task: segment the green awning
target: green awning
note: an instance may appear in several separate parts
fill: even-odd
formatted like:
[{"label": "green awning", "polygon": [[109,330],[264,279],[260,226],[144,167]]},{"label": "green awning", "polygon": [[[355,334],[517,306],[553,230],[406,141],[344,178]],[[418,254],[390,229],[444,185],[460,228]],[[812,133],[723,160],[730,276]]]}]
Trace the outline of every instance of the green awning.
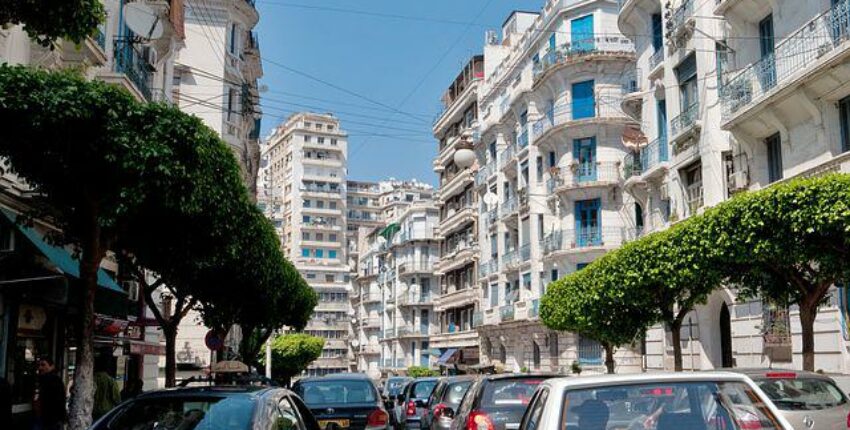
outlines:
[{"label": "green awning", "polygon": [[[79,262],[64,248],[48,244],[42,234],[32,228],[16,223],[17,215],[5,209],[1,209],[3,213],[32,244],[64,274],[79,279],[80,275],[79,266]],[[98,285],[109,290],[125,294],[125,291],[102,269],[98,269]]]},{"label": "green awning", "polygon": [[380,231],[379,235],[385,238],[387,242],[391,241],[392,237],[400,230],[400,226],[396,223],[390,223],[389,225]]}]

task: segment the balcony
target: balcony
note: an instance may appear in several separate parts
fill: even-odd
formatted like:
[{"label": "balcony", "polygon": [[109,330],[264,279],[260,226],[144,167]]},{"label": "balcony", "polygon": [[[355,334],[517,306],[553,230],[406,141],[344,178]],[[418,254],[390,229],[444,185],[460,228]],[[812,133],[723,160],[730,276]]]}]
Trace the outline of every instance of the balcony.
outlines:
[{"label": "balcony", "polygon": [[361,302],[365,304],[366,303],[380,303],[382,300],[382,294],[379,292],[370,292],[366,293],[363,293],[361,297]]},{"label": "balcony", "polygon": [[329,195],[339,197],[337,196],[341,196],[342,190],[340,187],[335,187],[316,185],[301,185],[300,190],[304,193],[312,193]]},{"label": "balcony", "polygon": [[520,152],[521,151],[528,146],[529,141],[528,136],[528,126],[524,124],[521,128],[521,132],[517,135],[516,140],[516,146]]},{"label": "balcony", "polygon": [[515,162],[515,157],[517,150],[515,145],[508,145],[505,150],[502,151],[499,156],[499,169],[502,170],[511,165],[514,160]]},{"label": "balcony", "polygon": [[534,319],[539,318],[539,305],[540,299],[532,299],[530,305],[528,309],[528,315],[529,319]]},{"label": "balcony", "polygon": [[389,329],[385,329],[381,334],[381,339],[383,340],[387,340],[396,338],[396,330],[395,328],[391,328]]},{"label": "balcony", "polygon": [[473,170],[471,168],[467,168],[449,176],[441,183],[440,194],[439,196],[440,200],[444,202],[466,189],[467,186],[474,183],[475,178]]},{"label": "balcony", "polygon": [[507,305],[502,305],[499,309],[500,318],[502,322],[506,322],[513,321],[515,317],[515,304],[509,304]]},{"label": "balcony", "polygon": [[518,202],[516,197],[514,196],[503,202],[500,207],[500,214],[502,218],[509,217],[516,214],[518,209]]},{"label": "balcony", "polygon": [[477,311],[473,313],[472,319],[472,323],[473,327],[479,327],[483,325],[484,323],[484,316],[482,312],[481,311]]},{"label": "balcony", "polygon": [[440,236],[444,237],[448,236],[454,232],[459,230],[475,221],[476,215],[475,209],[471,203],[467,204],[467,205],[454,209],[449,210],[445,219],[440,222],[439,230]]},{"label": "balcony", "polygon": [[430,330],[426,327],[402,327],[398,329],[398,338],[411,338],[426,337],[430,334]]},{"label": "balcony", "polygon": [[492,177],[497,171],[495,162],[491,161],[480,168],[476,173],[475,178],[475,184],[480,185],[486,184],[490,177]]},{"label": "balcony", "polygon": [[616,248],[628,241],[628,235],[624,228],[618,227],[589,227],[576,230],[571,230],[555,231],[544,237],[543,246],[544,256],[569,255],[575,253],[582,253],[590,251],[604,251]]},{"label": "balcony", "polygon": [[657,70],[664,70],[658,67],[663,64],[665,57],[664,51],[663,47],[662,47],[655,50],[649,59],[649,64],[650,76],[654,76]]},{"label": "balcony", "polygon": [[531,248],[530,243],[529,243],[522,245],[519,249],[519,261],[522,262],[526,262],[530,260],[531,256]]},{"label": "balcony", "polygon": [[477,242],[464,240],[447,249],[440,259],[438,274],[444,274],[466,266],[473,262],[478,260],[478,246]]},{"label": "balcony", "polygon": [[486,224],[488,228],[494,227],[499,219],[499,212],[497,207],[493,209],[488,211],[484,213],[484,219]]},{"label": "balcony", "polygon": [[113,63],[115,72],[122,74],[130,81],[137,92],[146,101],[150,101],[152,97],[151,87],[154,68],[148,61],[139,49],[138,45],[127,39],[115,39],[113,43],[114,47],[114,54]]},{"label": "balcony", "polygon": [[379,345],[378,345],[367,344],[362,346],[360,353],[366,355],[374,355],[379,354],[381,353],[381,349]]},{"label": "balcony", "polygon": [[676,144],[680,144],[697,134],[700,127],[700,102],[695,102],[684,109],[679,115],[672,119],[670,124],[671,130],[672,143]]},{"label": "balcony", "polygon": [[520,263],[519,256],[516,249],[510,249],[504,253],[501,259],[501,266],[502,271],[510,271],[519,269]]},{"label": "balcony", "polygon": [[850,2],[840,1],[823,12],[776,44],[773,53],[748,66],[729,79],[723,86],[720,93],[722,108],[723,128],[728,130],[743,117],[755,112],[757,108],[770,105],[774,101],[779,101],[796,88],[806,84],[806,89],[798,100],[790,99],[782,111],[792,112],[819,109],[811,104],[823,99],[833,101],[845,95],[832,94],[836,79],[833,69],[844,61],[850,53],[850,44],[846,43],[850,35]]},{"label": "balcony", "polygon": [[400,306],[424,306],[431,305],[433,302],[432,296],[429,294],[419,294],[421,293],[407,291],[403,293],[397,297],[397,304]]},{"label": "balcony", "polygon": [[550,74],[557,70],[567,66],[592,59],[597,60],[633,60],[635,51],[633,42],[624,36],[596,36],[566,43],[547,53],[541,61],[535,65],[533,72],[534,76],[534,85],[536,86]]},{"label": "balcony", "polygon": [[434,265],[432,261],[428,260],[421,260],[415,261],[404,262],[398,265],[398,271],[399,275],[406,274],[431,273],[434,269]]},{"label": "balcony", "polygon": [[464,288],[459,289],[455,286],[450,286],[446,287],[446,291],[434,299],[434,310],[438,312],[474,303],[477,297],[479,290],[471,285]]},{"label": "balcony", "polygon": [[694,0],[682,0],[677,8],[672,13],[669,19],[668,24],[669,31],[668,35],[674,38],[678,38],[687,32],[693,29],[694,23]]},{"label": "balcony", "polygon": [[619,124],[625,122],[630,124],[636,122],[622,110],[623,96],[600,96],[590,100],[562,104],[547,112],[544,117],[534,122],[532,126],[532,134],[534,138],[535,145],[538,145],[552,133],[562,128],[592,123],[602,123],[609,122]]},{"label": "balcony", "polygon": [[666,171],[669,160],[669,149],[666,136],[662,136],[654,140],[640,150],[637,158],[632,154],[627,155],[624,164],[624,174],[626,178],[635,177],[640,177],[645,180],[651,179],[656,177],[658,173],[662,173]]},{"label": "balcony", "polygon": [[570,195],[578,191],[583,191],[588,188],[599,187],[606,187],[615,186],[621,183],[623,178],[619,162],[574,163],[568,167],[560,169],[557,177],[552,178],[547,184],[548,191],[550,195],[549,198],[554,197],[556,193],[562,193]]},{"label": "balcony", "polygon": [[498,257],[493,257],[492,259],[487,261],[488,262],[479,263],[479,277],[484,278],[494,274],[498,273]]},{"label": "balcony", "polygon": [[368,317],[364,318],[360,321],[363,328],[379,328],[381,325],[381,318],[379,317]]}]

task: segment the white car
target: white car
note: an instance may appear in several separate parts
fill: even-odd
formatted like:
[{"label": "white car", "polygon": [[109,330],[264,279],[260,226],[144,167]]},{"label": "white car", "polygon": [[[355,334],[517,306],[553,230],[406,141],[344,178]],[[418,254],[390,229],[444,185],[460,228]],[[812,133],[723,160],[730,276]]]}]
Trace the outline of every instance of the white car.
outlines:
[{"label": "white car", "polygon": [[520,430],[754,430],[790,430],[794,429],[756,385],[744,375],[725,372],[702,372],[698,373],[668,373],[559,378],[549,379],[538,386],[520,425]]}]

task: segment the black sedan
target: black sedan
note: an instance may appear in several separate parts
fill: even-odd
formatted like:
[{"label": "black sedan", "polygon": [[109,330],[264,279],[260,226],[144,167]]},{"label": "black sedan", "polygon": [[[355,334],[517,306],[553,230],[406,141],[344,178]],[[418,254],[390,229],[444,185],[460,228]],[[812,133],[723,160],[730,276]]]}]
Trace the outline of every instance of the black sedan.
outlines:
[{"label": "black sedan", "polygon": [[301,397],[317,419],[319,426],[322,430],[384,430],[388,428],[389,416],[383,405],[382,399],[376,386],[368,377],[362,374],[335,374],[326,376],[301,379],[293,386],[293,390]]},{"label": "black sedan", "polygon": [[121,404],[95,422],[89,430],[305,430],[319,430],[318,424],[310,411],[302,401],[290,391],[282,388],[225,386],[215,386],[156,391],[144,394]]}]

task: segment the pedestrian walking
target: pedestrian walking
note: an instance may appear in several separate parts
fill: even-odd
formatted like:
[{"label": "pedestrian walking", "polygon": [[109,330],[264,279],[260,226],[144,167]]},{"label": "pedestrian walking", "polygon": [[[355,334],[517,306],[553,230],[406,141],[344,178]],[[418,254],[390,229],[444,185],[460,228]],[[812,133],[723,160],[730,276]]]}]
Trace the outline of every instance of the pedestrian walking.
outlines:
[{"label": "pedestrian walking", "polygon": [[61,430],[67,418],[66,407],[66,397],[64,384],[55,367],[55,364],[52,359],[46,357],[39,359],[37,364],[38,368],[37,386],[33,401],[33,408],[35,412],[35,417],[34,430]]},{"label": "pedestrian walking", "polygon": [[108,366],[105,359],[101,358],[96,363],[94,377],[95,388],[93,412],[92,417],[94,421],[104,415],[116,406],[121,400],[121,398],[118,386],[114,379],[107,371]]}]

